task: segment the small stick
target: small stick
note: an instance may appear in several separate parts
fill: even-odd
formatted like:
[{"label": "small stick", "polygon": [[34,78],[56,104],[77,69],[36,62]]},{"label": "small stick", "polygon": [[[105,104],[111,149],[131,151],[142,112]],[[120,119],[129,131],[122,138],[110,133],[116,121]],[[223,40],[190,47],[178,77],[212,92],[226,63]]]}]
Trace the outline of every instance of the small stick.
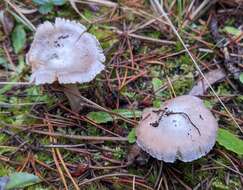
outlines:
[{"label": "small stick", "polygon": [[163,117],[163,116],[167,116],[175,114],[179,114],[184,116],[187,120],[188,119],[193,126],[198,132],[201,137],[201,134],[199,129],[192,121],[188,115],[189,114],[187,114],[183,112],[177,112],[169,111],[166,109],[162,110],[164,109],[160,109],[156,111],[152,111],[155,113],[157,113],[161,114],[159,118],[156,122],[149,124],[154,127],[158,127],[159,123]]},{"label": "small stick", "polygon": [[173,114],[180,114],[186,117],[197,131],[198,131],[198,132],[201,137],[201,134],[199,128],[193,123],[188,115],[189,114],[187,114],[183,112],[168,112],[164,114],[167,116]]},{"label": "small stick", "polygon": [[10,126],[13,128],[20,129],[24,131],[29,131],[34,133],[46,135],[54,137],[60,137],[70,139],[80,140],[93,141],[124,141],[124,142],[128,141],[127,137],[117,137],[101,136],[103,137],[95,136],[84,136],[74,135],[70,135],[59,133],[44,131],[30,129],[30,130],[25,129],[21,127],[15,126]]}]

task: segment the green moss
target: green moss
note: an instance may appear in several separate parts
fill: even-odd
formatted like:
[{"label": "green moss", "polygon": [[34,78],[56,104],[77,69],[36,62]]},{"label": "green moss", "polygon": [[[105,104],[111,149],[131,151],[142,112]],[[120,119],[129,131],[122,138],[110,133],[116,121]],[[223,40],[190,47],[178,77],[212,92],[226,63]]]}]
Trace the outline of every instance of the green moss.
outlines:
[{"label": "green moss", "polygon": [[191,89],[193,84],[193,78],[187,77],[189,78],[184,77],[186,78],[180,78],[180,80],[176,80],[173,84],[173,86],[174,90],[177,95],[183,95],[187,93],[189,88],[190,89]]},{"label": "green moss", "polygon": [[87,128],[87,134],[91,136],[98,136],[99,134],[99,129],[97,127],[90,125],[88,125]]},{"label": "green moss", "polygon": [[0,176],[7,176],[15,170],[8,165],[3,163],[0,163]]},{"label": "green moss", "polygon": [[3,144],[5,141],[6,143],[6,141],[8,138],[8,136],[3,133],[0,133],[0,144]]},{"label": "green moss", "polygon": [[52,190],[52,188],[50,187],[45,187],[42,185],[39,184],[31,186],[27,188],[25,189],[27,190]]},{"label": "green moss", "polygon": [[125,157],[125,153],[126,153],[124,150],[119,147],[116,147],[114,150],[113,155],[115,158],[116,159],[120,160],[124,158]]},{"label": "green moss", "polygon": [[108,190],[108,188],[107,188],[100,183],[98,182],[94,182],[91,184],[87,185],[84,187],[81,188],[84,190]]}]

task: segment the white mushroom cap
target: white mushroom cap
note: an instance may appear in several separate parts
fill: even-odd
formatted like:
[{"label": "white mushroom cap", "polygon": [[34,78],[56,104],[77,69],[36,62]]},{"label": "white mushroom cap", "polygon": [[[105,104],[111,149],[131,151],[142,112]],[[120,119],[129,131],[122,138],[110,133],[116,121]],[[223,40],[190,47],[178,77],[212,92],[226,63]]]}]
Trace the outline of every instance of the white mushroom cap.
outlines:
[{"label": "white mushroom cap", "polygon": [[[186,162],[192,161],[206,155],[211,150],[215,143],[216,139],[218,125],[216,120],[212,114],[204,105],[202,100],[194,96],[184,95],[185,96],[180,96],[165,102],[163,106],[160,109],[150,108],[144,110],[142,118],[136,130],[137,140],[137,144],[145,151],[155,158],[168,162],[173,162],[177,159]],[[162,110],[165,110],[164,114]]]},{"label": "white mushroom cap", "polygon": [[60,83],[82,83],[91,81],[94,77],[104,69],[104,65],[101,63],[105,61],[105,57],[98,41],[94,36],[86,32],[86,28],[81,24],[74,21],[70,21],[57,17],[54,24],[47,21],[38,26],[33,42],[29,51],[27,54],[26,59],[27,64],[31,65],[32,71],[31,81],[35,82],[35,84],[52,83],[57,80]]}]

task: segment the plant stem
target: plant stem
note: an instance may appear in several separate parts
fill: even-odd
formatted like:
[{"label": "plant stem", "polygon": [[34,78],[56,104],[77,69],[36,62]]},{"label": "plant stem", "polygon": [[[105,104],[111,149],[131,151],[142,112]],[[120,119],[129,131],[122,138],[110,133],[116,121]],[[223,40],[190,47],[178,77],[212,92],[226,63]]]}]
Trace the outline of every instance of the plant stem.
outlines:
[{"label": "plant stem", "polygon": [[69,103],[71,107],[72,111],[76,112],[76,113],[80,111],[82,107],[81,104],[81,97],[80,99],[81,94],[76,84],[66,84],[62,85],[62,88],[64,93],[68,99],[69,101]]}]

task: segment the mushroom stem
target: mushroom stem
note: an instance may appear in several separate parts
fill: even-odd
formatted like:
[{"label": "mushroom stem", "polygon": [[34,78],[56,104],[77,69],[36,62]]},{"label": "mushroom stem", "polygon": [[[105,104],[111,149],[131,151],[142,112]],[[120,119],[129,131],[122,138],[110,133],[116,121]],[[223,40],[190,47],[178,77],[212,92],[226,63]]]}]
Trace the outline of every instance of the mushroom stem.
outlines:
[{"label": "mushroom stem", "polygon": [[69,103],[71,107],[72,111],[77,112],[79,112],[81,109],[82,108],[81,103],[81,94],[76,84],[63,84],[62,86],[64,94],[65,94],[68,99]]}]

